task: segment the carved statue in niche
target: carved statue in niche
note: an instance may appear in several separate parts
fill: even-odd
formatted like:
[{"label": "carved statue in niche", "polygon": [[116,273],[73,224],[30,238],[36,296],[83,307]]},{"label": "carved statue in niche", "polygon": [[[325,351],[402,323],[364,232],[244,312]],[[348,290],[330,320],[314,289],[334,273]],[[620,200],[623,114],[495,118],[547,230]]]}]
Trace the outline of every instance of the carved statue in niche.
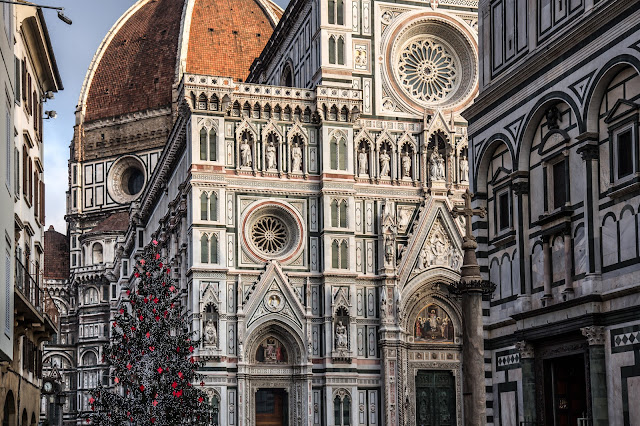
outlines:
[{"label": "carved statue in niche", "polygon": [[364,147],[360,150],[358,157],[359,169],[359,175],[367,175],[368,173],[368,164],[367,153]]},{"label": "carved statue in niche", "polygon": [[277,169],[276,150],[275,146],[274,146],[273,142],[269,142],[269,143],[266,149],[266,159],[267,169],[269,170],[273,170]]},{"label": "carved statue in niche", "polygon": [[287,351],[283,344],[277,339],[273,337],[269,337],[262,342],[258,347],[256,354],[256,361],[262,363],[285,363],[288,359]]},{"label": "carved statue in niche", "polygon": [[383,148],[379,155],[380,161],[380,177],[389,177],[390,171],[390,156],[387,152],[387,150]]},{"label": "carved statue in niche", "polygon": [[293,144],[292,151],[292,170],[294,173],[297,172],[301,172],[302,166],[302,150],[297,142]]},{"label": "carved statue in niche", "polygon": [[399,230],[400,232],[404,232],[406,231],[410,221],[411,215],[411,209],[409,208],[402,208],[402,207],[398,209],[398,224]]},{"label": "carved statue in niche", "polygon": [[206,323],[204,331],[204,340],[206,346],[217,346],[218,335],[217,332],[216,327],[213,320],[209,319]]},{"label": "carved statue in niche", "polygon": [[469,166],[467,158],[463,155],[460,160],[460,179],[463,183],[464,182],[468,181],[469,170]]},{"label": "carved statue in niche", "polygon": [[392,264],[394,259],[394,248],[393,246],[394,244],[392,236],[388,235],[386,236],[385,237],[385,259],[387,263]]},{"label": "carved statue in niche", "polygon": [[434,151],[431,156],[430,163],[430,175],[432,180],[439,181],[445,180],[445,171],[444,160],[442,156],[438,152]]},{"label": "carved statue in niche", "polygon": [[251,148],[247,140],[248,139],[243,139],[241,145],[240,144],[241,160],[241,166],[244,167],[251,167],[252,165],[252,155]]},{"label": "carved statue in niche", "polygon": [[453,324],[448,314],[439,306],[435,304],[430,304],[419,312],[415,322],[414,337],[416,342],[424,341],[429,342],[453,342]]},{"label": "carved statue in niche", "polygon": [[346,326],[344,326],[342,321],[339,321],[335,329],[335,341],[336,349],[340,350],[344,350],[348,348],[347,331]]},{"label": "carved statue in niche", "polygon": [[405,178],[410,178],[411,176],[411,158],[407,151],[404,151],[401,157],[402,169],[402,177]]}]

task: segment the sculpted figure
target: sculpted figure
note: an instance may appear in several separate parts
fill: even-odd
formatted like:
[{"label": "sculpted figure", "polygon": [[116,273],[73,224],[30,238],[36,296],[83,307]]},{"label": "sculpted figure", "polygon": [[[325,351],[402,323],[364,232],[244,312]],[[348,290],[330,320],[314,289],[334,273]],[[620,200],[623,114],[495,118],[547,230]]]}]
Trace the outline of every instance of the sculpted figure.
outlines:
[{"label": "sculpted figure", "polygon": [[388,177],[390,172],[390,156],[384,148],[379,155],[380,161],[380,177]]},{"label": "sculpted figure", "polygon": [[411,159],[408,153],[408,152],[405,151],[402,155],[401,161],[402,163],[402,177],[405,178],[410,178],[411,176]]},{"label": "sculpted figure", "polygon": [[387,263],[392,263],[394,258],[393,239],[389,236],[388,235],[385,239],[385,256]]},{"label": "sculpted figure", "polygon": [[297,141],[292,148],[292,171],[295,172],[301,172],[302,164],[302,150],[298,144]]},{"label": "sculpted figure", "polygon": [[267,169],[269,170],[273,170],[277,168],[276,151],[276,149],[272,142],[270,142],[267,147],[266,150],[266,157]]},{"label": "sculpted figure", "polygon": [[358,156],[359,170],[359,175],[363,175],[368,174],[368,164],[367,153],[365,149],[366,148],[362,148]]},{"label": "sculpted figure", "polygon": [[346,349],[348,345],[347,340],[347,333],[346,328],[343,324],[342,321],[339,321],[336,327],[336,332],[335,330],[336,335],[335,340],[336,348],[339,349]]},{"label": "sculpted figure", "polygon": [[205,344],[209,346],[216,346],[217,344],[217,331],[214,324],[213,320],[209,319],[206,324],[204,332]]},{"label": "sculpted figure", "polygon": [[240,146],[241,156],[241,166],[244,167],[251,167],[252,163],[252,157],[251,148],[247,140],[243,140]]},{"label": "sculpted figure", "polygon": [[468,161],[466,157],[462,156],[460,160],[460,180],[463,182],[468,181],[469,167]]},{"label": "sculpted figure", "polygon": [[430,161],[430,176],[432,180],[445,180],[444,165],[444,160],[438,152],[434,151],[431,156]]}]

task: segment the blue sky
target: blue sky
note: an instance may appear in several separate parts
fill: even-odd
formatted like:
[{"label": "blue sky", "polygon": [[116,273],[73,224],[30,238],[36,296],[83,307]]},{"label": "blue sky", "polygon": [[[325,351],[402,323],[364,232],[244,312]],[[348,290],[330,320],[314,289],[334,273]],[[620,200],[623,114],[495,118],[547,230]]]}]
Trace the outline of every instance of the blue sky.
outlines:
[{"label": "blue sky", "polygon": [[[40,1],[44,5],[65,7],[65,14],[74,21],[70,27],[58,19],[55,11],[45,9],[44,12],[58,66],[64,86],[64,90],[56,94],[55,98],[44,105],[45,110],[54,110],[58,113],[56,119],[45,120],[44,133],[44,147],[46,195],[46,226],[53,225],[58,232],[66,233],[66,225],[64,218],[66,207],[66,192],[68,185],[69,146],[73,137],[74,115],[84,77],[95,52],[104,37],[111,27],[124,12],[135,3],[135,0],[70,0],[56,1]],[[276,0],[281,7],[286,7],[288,0]]]}]

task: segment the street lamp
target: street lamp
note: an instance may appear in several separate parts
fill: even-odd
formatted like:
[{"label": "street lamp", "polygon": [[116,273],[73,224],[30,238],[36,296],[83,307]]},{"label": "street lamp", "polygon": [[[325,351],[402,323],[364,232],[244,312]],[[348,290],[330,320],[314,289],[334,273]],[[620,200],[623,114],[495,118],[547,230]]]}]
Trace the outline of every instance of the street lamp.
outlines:
[{"label": "street lamp", "polygon": [[25,2],[20,2],[8,0],[0,0],[0,3],[15,4],[15,5],[26,6],[49,9],[57,10],[58,18],[68,25],[72,25],[72,20],[63,13],[64,9],[63,7],[59,7],[42,5]]}]

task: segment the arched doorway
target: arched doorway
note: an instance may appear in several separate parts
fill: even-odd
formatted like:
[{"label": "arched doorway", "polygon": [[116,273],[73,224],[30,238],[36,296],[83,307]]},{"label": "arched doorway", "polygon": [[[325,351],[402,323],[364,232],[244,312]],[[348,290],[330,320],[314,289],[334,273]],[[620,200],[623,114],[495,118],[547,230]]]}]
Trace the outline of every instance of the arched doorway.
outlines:
[{"label": "arched doorway", "polygon": [[9,391],[5,399],[4,405],[2,426],[12,426],[16,424],[16,410],[14,396],[12,391]]},{"label": "arched doorway", "polygon": [[407,314],[404,327],[406,335],[407,349],[406,355],[408,363],[407,386],[409,391],[404,403],[409,409],[407,415],[408,424],[414,426],[453,426],[462,424],[461,358],[462,340],[462,328],[460,307],[446,295],[446,289],[432,289],[424,293],[419,290],[413,293],[405,307]]},{"label": "arched doorway", "polygon": [[244,413],[245,420],[242,424],[254,426],[281,426],[298,425],[306,415],[306,408],[308,404],[308,389],[310,388],[311,366],[308,362],[306,348],[299,333],[291,325],[275,320],[270,320],[249,331],[246,341],[246,364],[239,366],[239,388],[245,390],[244,404],[240,411]]}]

